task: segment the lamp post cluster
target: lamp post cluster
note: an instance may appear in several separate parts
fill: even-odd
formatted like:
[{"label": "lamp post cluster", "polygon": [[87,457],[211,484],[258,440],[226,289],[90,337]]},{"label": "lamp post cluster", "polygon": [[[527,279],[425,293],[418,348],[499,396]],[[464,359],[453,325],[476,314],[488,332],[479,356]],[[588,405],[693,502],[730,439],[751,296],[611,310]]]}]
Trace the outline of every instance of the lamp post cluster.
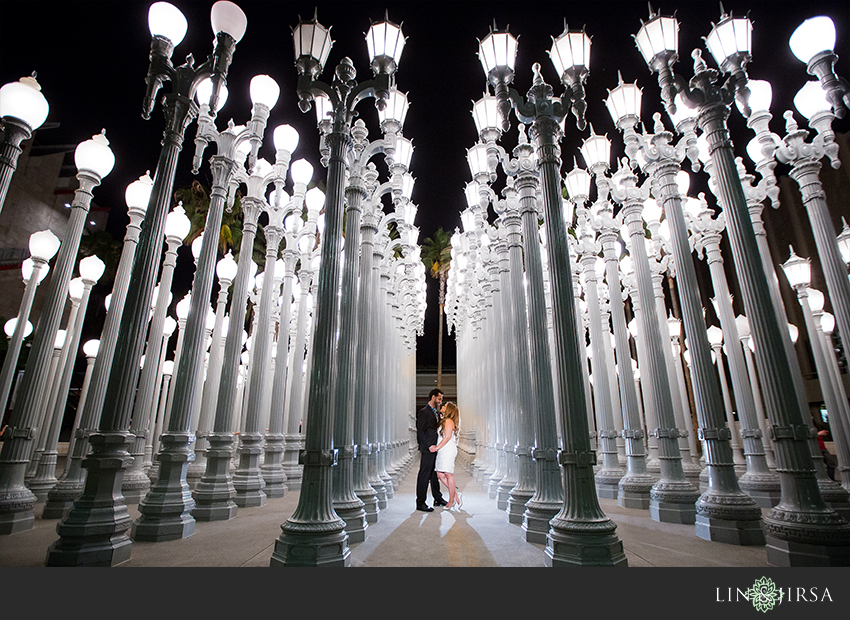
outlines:
[{"label": "lamp post cluster", "polygon": [[[415,387],[413,334],[421,329],[424,275],[416,250],[415,207],[410,201],[413,181],[408,172],[412,147],[400,134],[407,108],[407,97],[395,88],[395,75],[405,41],[400,27],[388,21],[373,23],[365,36],[373,77],[359,83],[350,58],[341,59],[329,84],[319,79],[333,44],[328,30],[315,19],[298,23],[293,32],[301,111],[316,107],[323,164],[328,168],[323,233],[317,268],[312,341],[306,366],[303,405],[304,444],[297,457],[303,472],[298,505],[294,514],[283,524],[271,560],[271,566],[344,566],[350,563],[349,541],[364,540],[367,524],[375,521],[396,487],[392,474],[410,463],[410,455],[398,449],[409,443],[399,424],[413,414]],[[358,103],[374,97],[384,138],[370,142],[365,123],[355,120]],[[392,178],[378,186],[376,169],[369,159],[382,152]],[[392,215],[383,214],[381,195],[391,194],[395,209]],[[388,223],[394,222],[400,240],[390,241]],[[292,416],[286,439],[298,431]],[[403,258],[395,259],[392,250],[399,245]],[[343,214],[345,218],[345,248],[343,242]],[[399,394],[387,387],[398,384]],[[292,379],[300,382],[300,371]]]}]

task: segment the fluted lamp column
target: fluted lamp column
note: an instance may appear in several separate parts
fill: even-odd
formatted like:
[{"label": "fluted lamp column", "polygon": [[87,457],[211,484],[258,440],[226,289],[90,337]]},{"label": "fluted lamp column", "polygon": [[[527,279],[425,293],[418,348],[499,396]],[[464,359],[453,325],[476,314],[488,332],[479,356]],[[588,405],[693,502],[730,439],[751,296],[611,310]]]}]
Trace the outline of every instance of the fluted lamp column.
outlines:
[{"label": "fluted lamp column", "polygon": [[0,534],[9,534],[31,529],[34,523],[33,508],[35,497],[23,484],[26,466],[32,454],[37,433],[37,419],[48,395],[45,385],[56,332],[63,314],[68,287],[91,202],[93,190],[112,169],[115,159],[105,135],[101,133],[81,143],[75,151],[75,161],[78,171],[79,188],[76,190],[67,229],[56,259],[44,303],[44,309],[36,327],[23,378],[18,388],[19,396],[3,436],[3,447],[0,453]]}]

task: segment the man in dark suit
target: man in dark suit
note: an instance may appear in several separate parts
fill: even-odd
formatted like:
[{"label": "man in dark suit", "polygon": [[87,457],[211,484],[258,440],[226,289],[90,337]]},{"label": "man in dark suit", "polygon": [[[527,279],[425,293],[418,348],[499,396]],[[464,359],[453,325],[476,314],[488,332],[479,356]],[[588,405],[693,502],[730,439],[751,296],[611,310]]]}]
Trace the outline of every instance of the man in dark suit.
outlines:
[{"label": "man in dark suit", "polygon": [[420,452],[420,466],[417,481],[417,488],[416,509],[425,512],[430,512],[434,509],[426,504],[427,490],[430,482],[431,492],[434,499],[434,506],[444,506],[448,503],[443,499],[440,489],[440,483],[435,471],[437,452],[430,452],[429,448],[438,443],[439,410],[442,404],[443,392],[437,388],[433,388],[429,393],[429,402],[417,413],[417,440]]}]

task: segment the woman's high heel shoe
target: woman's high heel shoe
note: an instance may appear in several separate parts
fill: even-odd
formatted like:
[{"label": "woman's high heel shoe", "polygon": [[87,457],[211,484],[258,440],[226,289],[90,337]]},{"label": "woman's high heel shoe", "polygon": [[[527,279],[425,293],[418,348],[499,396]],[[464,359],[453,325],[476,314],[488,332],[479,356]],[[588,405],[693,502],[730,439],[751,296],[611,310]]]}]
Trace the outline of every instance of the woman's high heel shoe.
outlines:
[{"label": "woman's high heel shoe", "polygon": [[463,502],[463,497],[461,493],[460,492],[456,492],[456,496],[457,506],[459,510],[462,508]]}]

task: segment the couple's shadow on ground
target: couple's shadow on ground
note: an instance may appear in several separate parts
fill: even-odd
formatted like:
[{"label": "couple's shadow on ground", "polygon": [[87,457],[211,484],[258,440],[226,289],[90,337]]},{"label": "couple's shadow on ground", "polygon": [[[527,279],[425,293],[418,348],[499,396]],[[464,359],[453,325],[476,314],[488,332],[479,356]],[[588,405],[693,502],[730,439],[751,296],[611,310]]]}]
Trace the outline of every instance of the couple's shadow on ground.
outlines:
[{"label": "couple's shadow on ground", "polygon": [[[377,546],[372,555],[382,557],[381,566],[410,567],[460,567],[499,566],[493,556],[487,549],[483,540],[470,522],[476,516],[463,508],[458,511],[435,508],[433,512],[423,512],[414,509],[408,517],[382,542]],[[363,566],[370,566],[369,558],[363,561]]]}]

